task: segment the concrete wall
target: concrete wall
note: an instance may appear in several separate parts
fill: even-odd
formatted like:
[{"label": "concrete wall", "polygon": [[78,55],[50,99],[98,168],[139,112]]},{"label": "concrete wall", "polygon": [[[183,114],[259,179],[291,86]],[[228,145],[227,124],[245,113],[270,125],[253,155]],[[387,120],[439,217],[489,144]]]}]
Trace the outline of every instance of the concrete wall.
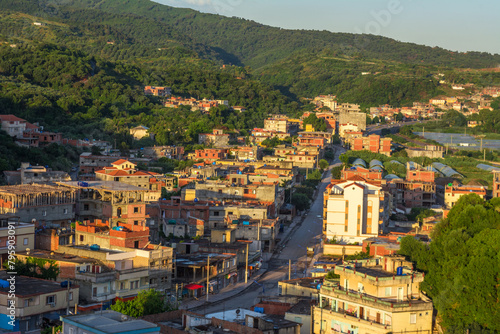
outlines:
[{"label": "concrete wall", "polygon": [[366,128],[366,118],[367,114],[362,112],[351,112],[341,111],[339,114],[339,124],[348,124],[346,123],[356,124],[360,130],[365,130]]},{"label": "concrete wall", "polygon": [[296,314],[288,312],[287,311],[284,318],[287,320],[297,322],[301,324],[300,330],[300,334],[310,334],[311,326],[311,316],[306,314]]},{"label": "concrete wall", "polygon": [[327,255],[333,255],[342,256],[343,254],[343,250],[345,247],[345,254],[343,255],[353,255],[356,253],[364,251],[362,246],[354,245],[329,244],[324,244],[323,248],[324,250],[324,254]]}]

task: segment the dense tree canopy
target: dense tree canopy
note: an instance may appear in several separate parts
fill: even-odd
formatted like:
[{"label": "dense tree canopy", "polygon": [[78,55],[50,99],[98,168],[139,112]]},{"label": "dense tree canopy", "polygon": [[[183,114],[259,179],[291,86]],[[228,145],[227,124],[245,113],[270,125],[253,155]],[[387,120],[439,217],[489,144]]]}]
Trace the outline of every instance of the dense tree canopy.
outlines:
[{"label": "dense tree canopy", "polygon": [[500,201],[497,197],[488,202],[473,194],[461,197],[449,213],[447,218],[437,225],[432,236],[432,242],[428,245],[409,237],[402,238],[400,253],[408,256],[416,263],[417,268],[426,272],[425,280],[422,285],[423,290],[432,298],[443,324],[450,333],[462,333],[467,330],[486,330],[492,333],[500,331],[500,215]]},{"label": "dense tree canopy", "polygon": [[117,301],[111,308],[113,310],[124,314],[136,318],[147,315],[160,313],[173,310],[169,304],[166,305],[165,296],[158,291],[153,289],[145,291],[145,290],[139,292],[136,298],[128,301],[123,301],[119,299]]}]

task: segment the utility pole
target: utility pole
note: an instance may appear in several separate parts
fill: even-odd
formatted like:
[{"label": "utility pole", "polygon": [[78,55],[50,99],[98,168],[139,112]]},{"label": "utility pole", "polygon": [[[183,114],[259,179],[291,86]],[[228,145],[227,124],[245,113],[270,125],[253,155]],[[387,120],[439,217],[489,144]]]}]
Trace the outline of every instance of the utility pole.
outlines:
[{"label": "utility pole", "polygon": [[70,294],[70,282],[68,277],[67,282],[67,302],[66,315],[69,315],[70,312],[69,311],[70,302],[69,298]]},{"label": "utility pole", "polygon": [[178,293],[178,283],[176,283],[176,291],[175,289],[176,293],[175,297],[176,303],[176,304],[177,309],[179,305],[178,302],[179,298]]},{"label": "utility pole", "polygon": [[249,251],[249,245],[247,242],[246,247],[246,258],[245,275],[245,284],[247,283],[248,277],[248,265],[249,253],[248,255]]},{"label": "utility pole", "polygon": [[208,303],[209,292],[209,288],[210,270],[210,255],[208,255],[207,258],[207,278],[206,285],[207,283],[206,290],[206,300]]},{"label": "utility pole", "polygon": [[288,276],[288,280],[291,280],[291,259],[289,259],[289,265]]}]

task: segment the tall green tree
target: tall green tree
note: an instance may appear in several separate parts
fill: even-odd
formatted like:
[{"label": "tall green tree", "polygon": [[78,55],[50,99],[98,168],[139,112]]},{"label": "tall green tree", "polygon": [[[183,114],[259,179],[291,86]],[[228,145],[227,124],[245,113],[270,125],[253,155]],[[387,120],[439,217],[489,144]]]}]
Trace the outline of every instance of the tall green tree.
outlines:
[{"label": "tall green tree", "polygon": [[172,306],[166,303],[164,295],[160,292],[153,289],[145,291],[140,291],[136,298],[128,301],[117,300],[115,304],[111,306],[111,309],[121,313],[135,318],[147,315],[160,313],[173,310]]},{"label": "tall green tree", "polygon": [[497,333],[500,329],[500,201],[496,199],[486,202],[474,193],[460,198],[444,220],[437,225],[432,235],[432,240],[431,244],[425,244],[410,237],[403,238],[400,253],[409,257],[416,263],[417,268],[426,272],[425,280],[422,284],[422,288],[433,301],[444,326],[449,333],[479,332]]}]

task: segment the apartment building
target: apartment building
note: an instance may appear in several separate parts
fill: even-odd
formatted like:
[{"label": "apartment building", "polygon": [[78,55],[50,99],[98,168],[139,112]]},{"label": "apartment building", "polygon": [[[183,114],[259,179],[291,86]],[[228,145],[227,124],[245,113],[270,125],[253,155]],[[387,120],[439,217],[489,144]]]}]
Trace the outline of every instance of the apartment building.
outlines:
[{"label": "apartment building", "polygon": [[347,169],[343,169],[341,172],[341,179],[349,179],[358,176],[368,181],[381,181],[382,179],[382,175],[383,173],[381,169],[375,169],[371,168],[371,169],[360,167],[362,166],[354,166]]},{"label": "apartment building", "polygon": [[337,100],[336,96],[330,94],[328,95],[320,95],[316,97],[313,99],[313,103],[318,107],[326,107],[333,111],[335,111],[337,106]]},{"label": "apartment building", "polygon": [[89,221],[100,220],[109,222],[111,228],[123,224],[146,226],[146,197],[148,190],[146,189],[119,182],[111,181],[98,181],[80,182],[73,181],[58,183],[72,190],[76,195],[75,214],[80,221]]},{"label": "apartment building", "polygon": [[229,148],[229,155],[234,156],[235,159],[241,161],[256,161],[261,159],[263,154],[263,151],[261,147],[257,146],[242,146],[240,147],[233,147]]},{"label": "apartment building", "polygon": [[[68,307],[73,310],[79,299],[79,287],[75,285],[68,287],[61,283],[47,280],[22,276],[16,276],[15,283],[15,296],[13,300],[15,307],[9,309],[11,299],[8,297],[10,288],[9,276],[5,273],[0,273],[0,328],[13,332],[19,332],[24,333],[32,331],[39,331],[44,317],[49,317],[49,314],[65,314]],[[10,323],[9,313],[15,316],[14,327]]]},{"label": "apartment building", "polygon": [[89,152],[85,152],[80,155],[79,162],[79,180],[95,180],[95,171],[101,170],[105,167],[109,167],[114,162],[120,159],[127,159],[123,157],[100,155],[93,155]]},{"label": "apartment building", "polygon": [[152,192],[157,192],[155,198],[158,199],[161,193],[161,188],[166,185],[163,179],[163,175],[153,172],[138,170],[136,164],[124,159],[120,159],[111,163],[111,167],[105,167],[101,170],[95,171],[96,181],[114,181],[124,183],[149,190]]},{"label": "apartment building", "polygon": [[149,86],[145,86],[144,90],[144,94],[147,95],[151,95],[155,96],[164,97],[171,95],[171,88],[169,87],[161,87]]},{"label": "apartment building", "polygon": [[373,333],[377,334],[400,333],[416,333],[431,334],[433,326],[433,306],[432,301],[420,292],[420,285],[424,279],[423,273],[412,270],[411,264],[399,256],[388,256],[381,258],[363,260],[336,266],[334,272],[340,276],[340,283],[328,283],[321,286],[319,305],[313,307],[312,322],[312,333],[320,334],[341,333],[364,334]]},{"label": "apartment building", "polygon": [[180,146],[154,146],[152,147],[145,147],[142,152],[145,157],[153,159],[158,159],[164,157],[169,159],[173,159],[182,160],[184,153],[184,147]]},{"label": "apartment building", "polygon": [[200,144],[204,144],[208,146],[214,145],[212,146],[214,147],[225,147],[229,145],[230,135],[231,134],[226,133],[225,134],[223,129],[213,129],[213,133],[209,133],[199,134],[198,137],[198,143]]},{"label": "apartment building", "polygon": [[45,183],[49,184],[54,182],[65,181],[70,181],[71,179],[70,175],[66,172],[62,171],[53,171],[49,168],[42,166],[33,166],[29,163],[22,162],[19,170],[13,171],[3,171],[8,184],[11,185],[21,184],[38,183]]},{"label": "apartment building", "polygon": [[[173,248],[150,244],[141,249],[113,246],[109,248],[102,247],[97,244],[90,245],[86,244],[78,244],[73,246],[61,246],[58,252],[67,257],[80,257],[86,260],[85,266],[81,265],[76,267],[75,280],[81,283],[84,287],[84,299],[89,303],[96,301],[109,302],[117,298],[124,299],[132,299],[141,291],[153,288],[164,293],[169,293],[171,289],[173,269]],[[67,273],[72,272],[74,268],[68,268]],[[97,261],[93,266],[87,262]]]},{"label": "apartment building", "polygon": [[354,151],[367,150],[376,153],[383,154],[389,156],[391,155],[391,146],[392,138],[383,138],[378,135],[370,135],[366,137],[355,138],[353,141],[353,144],[351,148]]},{"label": "apartment building", "polygon": [[[3,267],[4,262],[8,261],[9,245],[12,245],[14,250],[18,253],[26,250],[35,248],[35,224],[29,223],[21,222],[18,217],[10,215],[0,215],[0,267]],[[11,237],[9,242],[9,235]]]},{"label": "apartment building", "polygon": [[350,123],[356,125],[360,131],[366,130],[366,122],[367,114],[363,112],[359,112],[359,105],[354,105],[350,106],[346,104],[339,112],[338,121],[339,124],[345,124]]},{"label": "apartment building", "polygon": [[486,197],[487,187],[483,186],[461,185],[454,185],[450,184],[445,187],[445,195],[444,202],[447,209],[451,209],[461,197],[467,195],[472,194],[476,194],[483,199]]},{"label": "apartment building", "polygon": [[211,253],[197,253],[195,254],[188,254],[178,255],[175,260],[176,272],[176,282],[192,296],[197,298],[206,294],[206,284],[208,275],[209,287],[209,292],[214,292],[238,281],[237,268],[237,258],[236,254],[227,253],[223,254]]},{"label": "apartment building", "polygon": [[251,134],[250,141],[255,144],[259,144],[263,142],[264,140],[273,138],[275,137],[281,140],[283,140],[290,137],[290,133],[264,129],[258,128],[254,128],[251,132]]},{"label": "apartment building", "polygon": [[63,186],[54,186],[38,184],[21,184],[23,185],[0,186],[0,214],[8,214],[18,216],[21,222],[35,222],[39,225],[51,227],[69,227],[75,216],[74,208],[77,198],[77,192],[73,189]]},{"label": "apartment building", "polygon": [[197,160],[201,159],[209,163],[214,162],[218,160],[224,159],[227,155],[227,149],[216,149],[207,148],[199,150],[195,150],[195,157]]},{"label": "apartment building", "polygon": [[324,193],[324,209],[323,232],[326,238],[330,240],[334,239],[340,242],[347,243],[360,243],[366,238],[378,236],[379,230],[379,226],[383,224],[388,220],[389,210],[389,202],[379,182],[371,181],[367,181],[359,176],[355,176],[347,180],[333,180]]},{"label": "apartment building", "polygon": [[286,116],[280,115],[275,115],[272,117],[264,120],[264,128],[265,130],[278,132],[285,133],[290,133],[290,127],[291,125]]},{"label": "apartment building", "polygon": [[[249,182],[249,176],[244,174],[235,176],[233,173],[230,180],[219,181],[215,180],[211,180],[201,181],[190,185],[182,190],[182,199],[185,201],[232,201],[245,202],[245,201],[273,203],[277,213],[283,203],[284,191],[279,186],[278,182],[256,183]],[[231,182],[235,180],[237,182]]]}]

